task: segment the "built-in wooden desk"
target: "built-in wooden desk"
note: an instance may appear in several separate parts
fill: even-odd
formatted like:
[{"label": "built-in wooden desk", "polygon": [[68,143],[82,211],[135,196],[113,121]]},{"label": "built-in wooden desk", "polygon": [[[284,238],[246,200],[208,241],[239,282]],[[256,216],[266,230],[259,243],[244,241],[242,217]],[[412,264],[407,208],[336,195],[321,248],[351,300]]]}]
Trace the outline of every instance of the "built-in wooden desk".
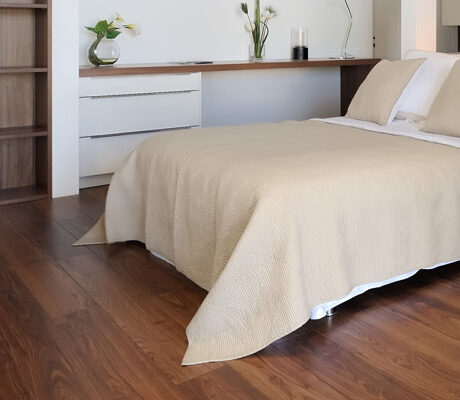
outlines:
[{"label": "built-in wooden desk", "polygon": [[283,60],[267,60],[259,62],[241,61],[221,61],[210,64],[178,63],[154,64],[139,64],[125,65],[121,64],[117,65],[100,67],[84,66],[80,66],[80,77],[89,77],[146,74],[162,74],[185,73],[206,72],[227,71],[250,70],[277,69],[281,69],[317,67],[336,67],[373,66],[380,60],[376,59],[357,59],[349,60],[327,59],[312,59],[303,61]]},{"label": "built-in wooden desk", "polygon": [[[210,64],[153,64],[117,65],[110,67],[95,67],[85,66],[80,69],[80,187],[85,187],[106,184],[110,181],[111,173],[117,169],[127,154],[148,137],[166,131],[201,127],[202,83],[202,73],[225,71],[278,70],[282,69],[281,75],[289,74],[288,68],[339,68],[341,72],[341,111],[345,113],[356,91],[369,72],[379,60],[373,59],[340,60],[324,59],[313,59],[308,61],[270,60],[259,62],[239,61],[217,62]],[[304,95],[312,103],[321,102],[325,94],[312,91]],[[334,71],[324,76],[333,76],[336,83]],[[330,96],[331,101],[335,103],[334,96]],[[274,97],[279,93],[273,93]]]},{"label": "built-in wooden desk", "polygon": [[327,59],[311,59],[304,61],[280,60],[266,60],[261,62],[239,61],[226,61],[214,62],[211,64],[182,64],[178,63],[158,64],[143,64],[125,65],[121,64],[107,67],[107,66],[102,67],[84,66],[80,67],[80,77],[96,77],[130,75],[174,74],[185,73],[229,71],[240,71],[274,69],[309,68],[340,67],[341,71],[341,111],[344,116],[352,99],[358,88],[372,68],[381,60],[377,59],[357,59],[349,60]]}]

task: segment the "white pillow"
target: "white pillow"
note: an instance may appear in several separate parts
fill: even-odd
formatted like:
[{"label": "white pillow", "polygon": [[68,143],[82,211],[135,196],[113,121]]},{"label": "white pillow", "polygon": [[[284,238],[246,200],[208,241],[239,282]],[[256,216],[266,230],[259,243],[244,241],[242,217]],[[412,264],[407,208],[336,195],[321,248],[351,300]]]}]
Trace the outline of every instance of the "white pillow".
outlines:
[{"label": "white pillow", "polygon": [[427,59],[414,78],[409,84],[402,97],[400,106],[396,118],[401,119],[411,119],[415,121],[422,121],[426,119],[435,99],[453,67],[456,61],[460,60],[460,55],[449,54],[432,52],[415,50],[411,50],[406,54],[405,59],[414,59],[425,58]]}]

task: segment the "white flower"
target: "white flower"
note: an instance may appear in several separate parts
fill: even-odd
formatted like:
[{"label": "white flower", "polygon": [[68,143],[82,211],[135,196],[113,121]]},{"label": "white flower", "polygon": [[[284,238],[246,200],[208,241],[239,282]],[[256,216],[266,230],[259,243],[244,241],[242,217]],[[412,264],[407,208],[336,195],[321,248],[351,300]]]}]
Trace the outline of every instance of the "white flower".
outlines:
[{"label": "white flower", "polygon": [[246,30],[251,33],[254,31],[254,24],[252,23],[247,23],[245,26]]},{"label": "white flower", "polygon": [[124,28],[131,30],[136,36],[141,34],[141,28],[139,24],[128,24],[123,26],[126,27]]},{"label": "white flower", "polygon": [[264,11],[261,17],[267,21],[276,17],[277,15],[277,13],[275,9],[271,7],[267,7]]},{"label": "white flower", "polygon": [[126,22],[125,21],[124,17],[119,13],[117,13],[119,12],[115,13],[115,21],[122,23]]},{"label": "white flower", "polygon": [[111,27],[115,27],[119,29],[123,28],[123,23],[119,21],[116,19],[112,22]]}]

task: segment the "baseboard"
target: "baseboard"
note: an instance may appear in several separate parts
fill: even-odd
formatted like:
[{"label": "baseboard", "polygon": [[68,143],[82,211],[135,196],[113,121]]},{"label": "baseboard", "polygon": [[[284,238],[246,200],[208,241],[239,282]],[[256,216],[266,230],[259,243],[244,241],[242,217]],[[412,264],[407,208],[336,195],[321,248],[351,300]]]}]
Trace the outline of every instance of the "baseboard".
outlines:
[{"label": "baseboard", "polygon": [[111,181],[113,174],[105,174],[103,175],[99,175],[87,177],[81,177],[79,183],[80,189],[81,189],[100,186],[109,185]]}]

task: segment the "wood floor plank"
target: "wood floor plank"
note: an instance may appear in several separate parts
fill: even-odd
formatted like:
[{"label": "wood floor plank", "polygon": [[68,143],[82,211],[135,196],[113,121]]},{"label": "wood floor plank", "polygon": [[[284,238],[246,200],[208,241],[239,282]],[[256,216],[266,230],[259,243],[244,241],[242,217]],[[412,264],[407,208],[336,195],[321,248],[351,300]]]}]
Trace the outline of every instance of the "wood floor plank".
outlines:
[{"label": "wood floor plank", "polygon": [[[423,323],[416,321],[398,313],[394,313],[384,307],[375,304],[373,312],[365,309],[363,311],[358,303],[354,302],[355,306],[354,308],[347,306],[346,310],[342,309],[341,312],[347,313],[348,317],[364,322],[372,327],[396,340],[420,354],[432,357],[438,362],[446,366],[457,375],[460,368],[460,342],[447,336]],[[361,304],[366,303],[369,299],[373,302],[379,302],[370,296],[361,299]],[[377,313],[375,309],[380,310]]]},{"label": "wood floor plank", "polygon": [[[140,297],[138,291],[142,291],[145,281],[139,281],[139,289],[131,285],[119,275],[115,269],[109,266],[117,262],[108,260],[108,265],[104,261],[93,255],[68,260],[70,261],[60,264],[95,300],[137,344],[140,348],[162,368],[175,383],[183,382],[221,367],[220,363],[202,365],[191,368],[185,368],[180,365],[187,346],[185,327],[193,316],[194,310],[185,316],[182,323],[178,324],[175,319],[170,317],[171,307],[163,308],[164,302],[157,302],[158,296],[163,294],[162,290],[152,289],[148,296],[148,288]],[[151,264],[147,268],[154,268]]]},{"label": "wood floor plank", "polygon": [[229,363],[230,367],[242,375],[255,387],[268,398],[285,399],[339,400],[348,399],[344,395],[335,390],[311,372],[309,368],[300,369],[291,359],[283,354],[273,346],[271,346],[255,355]]},{"label": "wood floor plank", "polygon": [[[415,393],[424,393],[432,399],[436,400],[440,398],[453,400],[460,398],[460,383],[458,379],[458,370],[451,369],[452,364],[448,365],[439,361],[436,357],[430,356],[414,349],[410,342],[406,340],[402,341],[397,340],[391,332],[385,333],[377,327],[367,323],[361,319],[354,318],[349,314],[342,312],[336,319],[327,334],[328,339],[352,352],[371,365],[373,369],[389,376],[396,375],[401,382]],[[437,375],[438,384],[435,388],[429,384],[434,375]]]},{"label": "wood floor plank", "polygon": [[66,347],[68,352],[74,356],[80,358],[86,367],[97,380],[104,383],[107,389],[107,399],[147,399],[158,400],[169,399],[173,400],[183,398],[184,393],[181,388],[170,384],[168,379],[157,366],[155,361],[145,356],[131,339],[97,306],[89,307],[84,311],[70,314],[58,325],[60,337],[56,339],[60,346]]},{"label": "wood floor plank", "polygon": [[238,400],[245,400],[249,399],[266,400],[274,397],[268,397],[252,385],[247,378],[233,369],[228,367],[223,367],[211,373],[199,377],[189,381],[180,386],[186,388],[188,392],[200,399]]},{"label": "wood floor plank", "polygon": [[336,390],[350,399],[362,398],[370,399],[426,400],[430,398],[420,392],[411,391],[406,385],[399,381],[397,374],[385,374],[358,356],[353,351],[338,345],[327,337],[316,332],[312,332],[306,337],[299,336],[294,340],[286,341],[273,345],[301,368],[306,365],[319,378],[330,385]]},{"label": "wood floor plank", "polygon": [[[143,398],[160,399],[166,397],[172,399],[180,398],[178,394],[179,390],[168,386],[166,377],[144,354],[99,307],[62,269],[51,261],[44,263],[36,263],[26,266],[18,264],[11,266],[26,285],[42,308],[54,320],[56,327],[48,330],[47,335],[55,341],[58,347],[63,348],[70,359],[69,363],[77,369],[86,371],[86,380],[93,380],[93,386],[98,382],[104,382],[104,391],[97,394],[108,398],[145,399]],[[114,343],[109,344],[112,338]]]},{"label": "wood floor plank", "polygon": [[83,190],[80,196],[0,207],[0,400],[25,399],[49,400],[60,399],[106,400],[121,399],[268,399],[355,400],[360,399],[439,400],[460,398],[456,379],[460,374],[460,264],[422,273],[407,281],[370,292],[342,306],[333,318],[313,321],[253,356],[229,362],[182,367],[180,362],[187,346],[185,328],[207,294],[166,263],[152,256],[138,243],[83,247],[72,247],[73,243],[93,225],[103,213],[107,187]]},{"label": "wood floor plank", "polygon": [[11,399],[19,398],[48,399],[80,399],[89,397],[88,388],[81,384],[78,371],[72,369],[67,359],[59,349],[49,332],[55,329],[53,322],[49,319],[21,282],[14,274],[4,268],[0,268],[0,322],[0,335],[8,352],[9,361],[0,365],[0,372],[2,393],[10,393]]}]

